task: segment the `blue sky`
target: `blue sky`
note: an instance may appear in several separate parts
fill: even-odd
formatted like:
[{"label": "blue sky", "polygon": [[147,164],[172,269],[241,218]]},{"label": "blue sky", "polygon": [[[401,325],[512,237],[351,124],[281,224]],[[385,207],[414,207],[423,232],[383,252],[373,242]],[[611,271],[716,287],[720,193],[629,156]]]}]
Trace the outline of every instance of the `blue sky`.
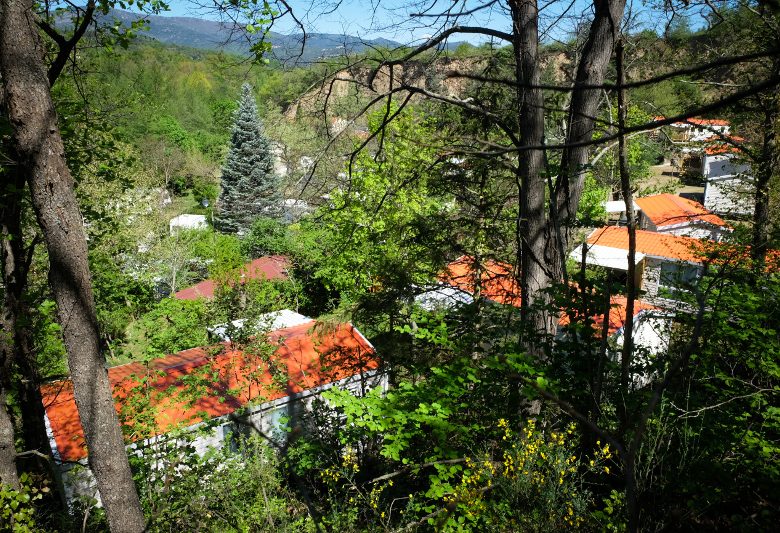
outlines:
[{"label": "blue sky", "polygon": [[[434,33],[434,29],[425,25],[435,22],[429,18],[410,18],[409,14],[415,10],[408,7],[413,4],[431,4],[431,1],[411,0],[341,0],[337,9],[331,11],[332,0],[288,0],[296,14],[303,22],[309,31],[324,33],[347,34],[367,38],[383,37],[409,44],[422,42],[426,37]],[[570,15],[577,15],[590,9],[591,2],[586,0],[539,1],[545,7],[542,12],[542,24],[558,21],[555,29],[547,35],[548,39],[566,39],[575,27],[576,19],[571,16],[557,20],[563,10],[571,6]],[[508,17],[504,10],[505,2],[497,2],[491,9],[462,20],[461,24],[480,25],[507,31],[511,28]],[[629,8],[644,27],[663,31],[667,18],[651,6],[655,2],[644,0],[629,0]],[[167,14],[171,16],[194,16],[202,18],[215,18],[206,16],[189,0],[170,0],[171,9]],[[283,33],[297,32],[291,18],[276,24],[274,30]],[[439,0],[430,13],[440,12],[453,4],[453,0]],[[484,42],[485,38],[478,36],[458,36],[455,41],[467,40],[474,43]],[[482,0],[467,0],[458,3],[472,6],[487,3]],[[211,0],[195,0],[207,5]]]},{"label": "blue sky", "polygon": [[[347,34],[368,38],[384,37],[405,43],[420,41],[434,33],[434,29],[425,26],[433,22],[428,19],[412,19],[407,15],[416,10],[408,8],[410,4],[419,3],[419,0],[342,0],[335,11],[329,12],[333,1],[289,0],[290,5],[309,31],[324,33]],[[465,20],[460,24],[482,24],[497,29],[510,30],[509,18],[503,12],[503,2],[497,2],[498,6],[488,12],[472,17],[470,21]],[[170,0],[171,10],[167,15],[182,16],[194,16],[204,18],[204,12],[193,7],[193,3],[186,0]],[[283,33],[298,32],[290,18],[275,25],[274,30]],[[440,11],[453,4],[451,0],[440,0],[436,9],[430,12]],[[479,37],[460,37],[455,40],[481,41]],[[467,4],[478,4],[482,1],[467,0]],[[210,0],[198,0],[206,4]]]}]

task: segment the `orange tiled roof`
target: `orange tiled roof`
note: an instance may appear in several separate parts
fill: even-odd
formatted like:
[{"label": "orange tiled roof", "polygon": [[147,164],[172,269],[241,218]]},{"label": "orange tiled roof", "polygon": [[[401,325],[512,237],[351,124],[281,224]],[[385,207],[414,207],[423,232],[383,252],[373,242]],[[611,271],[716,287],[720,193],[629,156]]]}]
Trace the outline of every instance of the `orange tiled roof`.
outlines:
[{"label": "orange tiled roof", "polygon": [[[117,410],[121,414],[123,405],[148,393],[155,411],[154,435],[162,434],[176,427],[186,427],[201,421],[226,415],[255,401],[262,402],[274,400],[379,367],[372,345],[350,324],[341,324],[331,331],[314,331],[315,321],[304,324],[271,332],[268,339],[277,344],[274,360],[287,374],[285,388],[274,385],[273,378],[266,364],[257,357],[232,349],[229,344],[190,349],[155,360],[147,366],[137,362],[110,368],[108,372]],[[86,457],[84,436],[73,394],[73,386],[70,379],[43,385],[41,390],[46,411],[60,456],[64,461],[75,461]],[[140,378],[149,377],[149,386],[144,391],[139,388]],[[129,437],[133,440],[154,436],[147,433]],[[204,379],[196,385],[191,384],[200,374]],[[125,421],[125,426],[132,431],[133,421]]]},{"label": "orange tiled roof", "polygon": [[[609,323],[608,328],[608,335],[612,336],[620,329],[624,327],[626,320],[626,315],[627,297],[622,295],[613,295],[610,300],[611,304],[610,310],[608,316]],[[658,310],[658,308],[648,303],[641,300],[635,300],[634,305],[633,316],[636,317],[639,313],[649,310]],[[600,331],[603,326],[604,314],[597,314],[592,317],[594,329]],[[565,326],[570,323],[571,319],[568,313],[563,313],[559,321],[560,326]]]},{"label": "orange tiled roof", "polygon": [[[521,303],[519,284],[514,276],[512,265],[487,259],[482,265],[484,270],[482,274],[482,294],[487,298],[499,303],[519,307]],[[474,292],[474,274],[473,269],[474,259],[469,256],[463,256],[448,264],[447,271],[438,278],[442,281],[471,294]],[[624,326],[625,320],[627,297],[619,295],[611,297],[612,306],[609,313],[609,336]],[[634,317],[644,310],[653,310],[658,308],[640,300],[635,300]],[[592,318],[595,326],[600,330],[603,320],[603,315],[596,315]],[[570,318],[568,314],[562,313],[559,324],[566,325],[570,323]]]},{"label": "orange tiled roof", "polygon": [[720,119],[704,119],[692,118],[685,121],[688,123],[700,126],[728,126],[730,125],[729,121]]},{"label": "orange tiled roof", "polygon": [[[636,230],[637,242],[636,251],[651,256],[700,263],[706,261],[717,266],[734,265],[739,265],[744,268],[750,268],[751,262],[750,247],[726,243],[677,236],[642,230]],[[628,232],[626,227],[608,226],[593,231],[586,241],[591,245],[596,244],[628,251]],[[780,250],[768,250],[766,256],[766,262],[765,271],[770,272],[780,272]]]},{"label": "orange tiled roof", "polygon": [[718,139],[706,147],[704,151],[708,155],[718,155],[728,153],[741,153],[742,150],[737,146],[728,142],[727,139],[729,139],[735,143],[744,143],[745,141],[744,137],[734,136],[730,136],[725,139]]},{"label": "orange tiled roof", "polygon": [[[692,262],[702,262],[703,246],[702,242],[694,238],[682,237],[642,230],[636,230],[636,236],[637,240],[636,251],[652,256]],[[629,249],[628,240],[628,231],[626,227],[609,226],[595,230],[588,238],[587,243],[627,250]]]},{"label": "orange tiled roof", "polygon": [[671,194],[661,194],[635,199],[645,215],[659,228],[692,221],[700,221],[719,226],[728,226],[721,218],[713,214],[697,202]]},{"label": "orange tiled roof", "polygon": [[[242,283],[247,279],[284,280],[288,279],[287,271],[290,267],[290,262],[288,258],[283,256],[266,256],[254,260],[243,266],[239,271]],[[214,293],[217,285],[216,281],[212,279],[207,279],[195,285],[177,292],[173,296],[178,299],[189,300],[195,300],[199,298],[203,298],[210,299],[214,297]]]},{"label": "orange tiled roof", "polygon": [[[489,259],[482,262],[482,271],[480,275],[480,284],[482,296],[498,303],[519,307],[521,305],[520,286],[513,273],[513,268],[510,264]],[[439,276],[439,280],[470,294],[475,294],[476,282],[474,270],[474,257],[464,255],[448,264],[446,271]]]}]

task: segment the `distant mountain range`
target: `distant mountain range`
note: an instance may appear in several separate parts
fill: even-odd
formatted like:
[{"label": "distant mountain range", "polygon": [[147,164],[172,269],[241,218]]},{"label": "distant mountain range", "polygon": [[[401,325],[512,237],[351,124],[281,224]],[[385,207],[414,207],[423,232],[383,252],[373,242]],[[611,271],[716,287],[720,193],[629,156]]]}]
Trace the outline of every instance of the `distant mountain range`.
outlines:
[{"label": "distant mountain range", "polygon": [[[242,34],[233,27],[219,22],[191,17],[172,17],[151,15],[146,17],[150,21],[149,30],[140,34],[164,43],[207,50],[221,50],[241,54],[247,54],[250,45]],[[370,47],[399,47],[400,43],[383,38],[366,40],[353,36],[323,33],[307,33],[302,55],[301,52],[302,34],[285,35],[271,31],[266,38],[273,46],[271,58],[286,62],[295,60],[309,62],[318,59],[337,56],[346,53],[358,53]],[[98,16],[106,23],[118,20],[125,26],[129,26],[132,21],[141,18],[139,14],[113,8],[108,14]],[[67,15],[63,15],[59,23],[64,26],[70,23]],[[259,39],[258,35],[252,38]]]}]

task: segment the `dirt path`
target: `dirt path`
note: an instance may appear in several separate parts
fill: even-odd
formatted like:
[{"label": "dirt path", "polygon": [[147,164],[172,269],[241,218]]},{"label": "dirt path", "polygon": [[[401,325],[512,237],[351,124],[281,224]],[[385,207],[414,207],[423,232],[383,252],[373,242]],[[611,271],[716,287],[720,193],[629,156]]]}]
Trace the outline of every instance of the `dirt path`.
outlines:
[{"label": "dirt path", "polygon": [[678,169],[667,160],[663,164],[651,166],[650,169],[651,175],[647,178],[638,184],[638,192],[640,196],[644,196],[652,194],[664,193],[681,194],[679,193],[692,194],[703,194],[704,190],[703,186],[686,185],[680,180]]}]

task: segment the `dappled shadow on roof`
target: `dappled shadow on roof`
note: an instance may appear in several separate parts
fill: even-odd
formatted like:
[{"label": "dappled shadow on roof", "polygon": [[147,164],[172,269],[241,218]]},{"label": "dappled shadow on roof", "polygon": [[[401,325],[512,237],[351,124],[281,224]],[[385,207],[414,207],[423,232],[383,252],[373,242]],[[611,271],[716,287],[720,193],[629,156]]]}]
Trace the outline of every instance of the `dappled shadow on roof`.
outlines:
[{"label": "dappled shadow on roof", "polygon": [[[339,324],[326,329],[316,327],[316,321],[271,332],[266,339],[240,347],[227,343],[182,351],[144,364],[136,362],[108,369],[109,378],[114,390],[115,406],[122,420],[127,438],[131,441],[150,437],[206,420],[230,414],[250,405],[277,399],[377,368],[379,364],[371,344],[350,324]],[[67,462],[87,457],[83,433],[73,395],[73,387],[69,379],[41,386],[41,391],[60,457]]]}]

